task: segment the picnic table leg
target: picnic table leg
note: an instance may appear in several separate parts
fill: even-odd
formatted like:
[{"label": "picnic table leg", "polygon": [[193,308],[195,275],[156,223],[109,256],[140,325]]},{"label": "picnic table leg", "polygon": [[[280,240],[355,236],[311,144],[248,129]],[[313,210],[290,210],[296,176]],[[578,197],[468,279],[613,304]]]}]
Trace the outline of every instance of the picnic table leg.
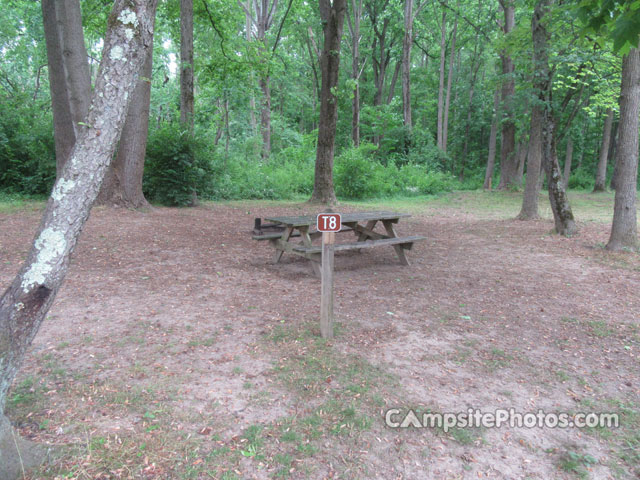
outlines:
[{"label": "picnic table leg", "polygon": [[[304,246],[308,247],[312,247],[312,242],[311,238],[309,234],[309,226],[300,226],[299,229]],[[310,260],[314,274],[319,278],[321,278],[321,268],[319,263],[313,260]]]},{"label": "picnic table leg", "polygon": [[[358,233],[358,232],[354,230],[358,236],[358,237],[357,241],[360,242],[365,241],[368,237],[367,233],[362,232]],[[377,220],[371,220],[369,221],[368,221],[365,227],[368,230],[373,230],[377,222]]]},{"label": "picnic table leg", "polygon": [[[408,260],[405,252],[401,245],[394,245],[394,248],[399,259],[402,265],[408,265],[410,264]],[[383,224],[387,233],[390,238],[397,238],[398,236],[396,232],[392,222],[388,220],[383,220]]]},{"label": "picnic table leg", "polygon": [[[292,234],[293,230],[293,228],[289,227],[287,227],[285,231],[283,233],[281,237],[281,241],[286,242],[288,242]],[[277,249],[275,255],[273,264],[274,263],[275,264],[279,262],[285,250]]]}]

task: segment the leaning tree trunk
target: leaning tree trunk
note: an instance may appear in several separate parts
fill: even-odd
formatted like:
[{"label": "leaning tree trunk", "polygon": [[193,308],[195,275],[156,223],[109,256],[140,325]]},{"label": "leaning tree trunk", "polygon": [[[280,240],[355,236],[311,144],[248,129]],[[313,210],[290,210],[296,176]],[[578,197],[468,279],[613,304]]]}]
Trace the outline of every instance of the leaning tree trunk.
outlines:
[{"label": "leaning tree trunk", "polygon": [[[515,91],[514,68],[514,64],[512,59],[507,52],[501,52],[503,81],[502,84],[502,95],[503,111],[504,117],[502,123],[500,166],[501,175],[498,188],[502,189],[516,187],[520,187],[521,179],[517,179],[517,171],[518,167],[515,152],[515,133],[516,129],[515,125],[513,107],[513,98]],[[513,0],[505,0],[502,2],[505,20],[503,28],[505,35],[509,33],[513,30],[515,23],[515,6]]]},{"label": "leaning tree trunk", "polygon": [[340,57],[340,49],[346,6],[345,0],[319,0],[320,12],[323,23],[324,43],[320,62],[322,78],[320,115],[319,124],[314,186],[311,202],[330,204],[335,203],[336,199],[333,183],[333,169],[334,151],[337,117],[337,98],[335,90],[337,88]]},{"label": "leaning tree trunk", "polygon": [[607,246],[608,250],[620,250],[624,248],[638,248],[636,205],[638,166],[638,124],[640,108],[640,49],[634,48],[623,58],[620,103],[620,117],[618,131],[617,173],[614,212],[611,234]]},{"label": "leaning tree trunk", "polygon": [[57,176],[59,176],[76,140],[79,131],[87,113],[90,99],[91,79],[87,53],[85,48],[79,0],[42,0],[43,20],[47,53],[54,125]]},{"label": "leaning tree trunk", "polygon": [[599,160],[596,173],[595,184],[593,192],[599,192],[606,191],[606,183],[607,161],[609,153],[609,150],[614,113],[611,107],[607,109],[607,114],[604,125],[602,140],[599,156]]},{"label": "leaning tree trunk", "polygon": [[486,190],[491,190],[495,163],[496,145],[498,125],[500,96],[500,90],[497,88],[494,94],[493,117],[491,125],[489,141],[489,147],[487,165],[483,187]]},{"label": "leaning tree trunk", "polygon": [[148,134],[153,56],[153,49],[150,48],[132,97],[118,147],[116,157],[110,166],[105,177],[99,194],[96,203],[106,205],[138,209],[149,205],[143,194],[143,176]]},{"label": "leaning tree trunk", "polygon": [[[128,104],[136,84],[138,73],[146,57],[146,50],[151,47],[152,22],[157,0],[116,0],[109,19],[102,59],[88,116],[62,172],[55,184],[33,244],[25,262],[11,284],[0,299],[0,413],[4,410],[8,390],[22,362],[24,356],[54,300],[68,270],[69,261],[113,155],[126,115]],[[15,460],[16,452],[2,448],[0,452],[0,478],[11,479],[14,472],[2,471]],[[0,445],[5,445],[6,436],[12,435],[9,428],[0,429]]]},{"label": "leaning tree trunk", "polygon": [[562,175],[557,157],[556,142],[556,121],[554,117],[552,98],[553,76],[548,63],[548,45],[549,33],[544,22],[544,17],[548,12],[550,3],[554,0],[539,0],[535,7],[532,19],[532,33],[534,54],[536,59],[536,66],[534,74],[534,86],[543,96],[544,106],[542,122],[542,145],[543,157],[542,161],[547,175],[549,197],[554,218],[556,232],[567,237],[577,233],[577,228],[563,183]]}]

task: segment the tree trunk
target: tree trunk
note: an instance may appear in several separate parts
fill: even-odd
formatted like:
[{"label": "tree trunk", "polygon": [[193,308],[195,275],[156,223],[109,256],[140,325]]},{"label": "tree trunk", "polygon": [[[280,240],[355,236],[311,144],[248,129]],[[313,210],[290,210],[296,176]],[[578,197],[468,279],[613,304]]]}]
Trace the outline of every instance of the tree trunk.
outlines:
[{"label": "tree trunk", "polygon": [[96,204],[116,206],[135,209],[150,206],[143,194],[143,175],[148,135],[153,57],[153,44],[147,51],[147,57],[140,73],[136,87],[132,95],[124,126],[121,134],[116,156],[106,173]]},{"label": "tree trunk", "polygon": [[[530,220],[539,218],[538,210],[539,186],[542,158],[542,133],[543,107],[536,102],[532,108],[530,124],[529,146],[527,156],[527,168],[525,188],[521,210],[517,218],[521,220]],[[539,96],[544,95],[540,91]]]},{"label": "tree trunk", "polygon": [[262,93],[261,125],[261,130],[263,142],[262,155],[263,160],[267,160],[269,158],[271,151],[271,99],[270,78],[268,75],[261,77],[259,82]]},{"label": "tree trunk", "polygon": [[496,147],[499,113],[500,95],[500,90],[497,88],[494,94],[493,115],[490,132],[488,158],[487,165],[483,187],[486,190],[491,190],[492,186],[492,180],[494,171]]},{"label": "tree trunk", "polygon": [[524,168],[527,157],[528,149],[528,143],[524,140],[520,140],[518,143],[516,155],[518,165],[517,176],[521,184],[524,172]]},{"label": "tree trunk", "polygon": [[72,149],[87,113],[91,84],[91,80],[87,54],[84,41],[79,0],[43,0],[42,4],[45,39],[47,50],[48,65],[54,124],[54,132],[56,155],[56,168],[58,178]]},{"label": "tree trunk", "polygon": [[[512,103],[515,90],[514,71],[514,65],[512,59],[506,52],[501,52],[503,81],[502,84],[502,95],[503,111],[504,115],[502,123],[500,166],[501,176],[498,188],[501,189],[519,187],[521,182],[517,177],[517,160],[514,155],[515,147],[515,130],[516,130]],[[515,22],[515,7],[512,0],[505,0],[502,2],[504,13],[504,23],[503,30],[506,35],[513,30]]]},{"label": "tree trunk", "polygon": [[333,182],[333,169],[334,151],[337,117],[337,100],[335,89],[337,88],[339,69],[341,40],[343,31],[346,6],[346,0],[319,0],[320,11],[323,24],[324,42],[320,63],[322,77],[320,114],[314,186],[311,202],[329,204],[333,204],[336,200]]},{"label": "tree trunk", "polygon": [[458,20],[456,16],[452,34],[452,40],[449,63],[446,96],[443,116],[442,149],[445,153],[447,151],[448,133],[448,128],[449,112],[451,92],[454,71],[455,49]]},{"label": "tree trunk", "polygon": [[194,81],[193,58],[193,0],[180,0],[180,25],[181,29],[180,52],[180,60],[181,64],[180,77],[180,123],[190,130],[193,130],[194,100]]},{"label": "tree trunk", "polygon": [[353,22],[349,21],[349,28],[351,36],[352,52],[352,78],[354,82],[354,87],[352,103],[352,140],[355,147],[360,146],[360,90],[359,86],[360,68],[359,43],[360,43],[360,29],[362,13],[362,0],[351,0],[353,18]]},{"label": "tree trunk", "polygon": [[532,35],[535,60],[534,79],[534,88],[540,92],[540,99],[544,106],[542,122],[542,160],[547,176],[549,197],[553,214],[556,231],[561,235],[570,236],[577,233],[577,228],[562,180],[562,175],[557,157],[556,144],[556,125],[554,116],[552,99],[553,81],[553,76],[548,63],[548,45],[549,33],[543,21],[552,0],[539,0],[535,7],[532,19]]},{"label": "tree trunk", "polygon": [[618,176],[616,183],[615,203],[611,234],[607,246],[608,250],[620,250],[624,248],[638,248],[638,242],[636,204],[638,168],[638,123],[640,108],[640,49],[632,48],[628,54],[623,58],[620,100],[620,116],[618,134],[618,152],[617,156]]},{"label": "tree trunk", "polygon": [[[250,119],[250,123],[252,135],[256,135],[257,129],[257,124],[255,110],[256,112],[256,107],[255,96],[252,88],[250,91],[249,107]],[[245,13],[245,33],[246,41],[250,42],[252,38],[251,29],[252,31],[252,11],[251,2],[247,1],[245,7],[247,10]],[[253,72],[250,73],[251,85],[254,85],[254,79]]]},{"label": "tree trunk", "polygon": [[402,58],[402,89],[403,111],[403,122],[407,130],[411,131],[412,127],[411,108],[410,86],[411,52],[413,41],[413,0],[405,0],[404,11],[404,28]]},{"label": "tree trunk", "polygon": [[[7,392],[21,364],[25,354],[53,302],[68,270],[70,258],[112,158],[125,120],[128,104],[136,84],[137,77],[152,41],[152,22],[157,0],[116,0],[108,23],[100,69],[86,122],[88,127],[82,129],[62,172],[55,184],[33,244],[25,262],[11,284],[0,299],[0,412],[4,412]],[[16,460],[3,447],[0,451],[0,468],[4,468]],[[11,435],[10,429],[0,428],[3,435]],[[0,445],[5,445],[6,438],[0,440]]]},{"label": "tree trunk", "polygon": [[395,89],[398,77],[400,73],[402,65],[402,61],[397,61],[396,64],[390,85],[390,86],[387,98],[387,104],[389,105],[392,101],[395,94]]},{"label": "tree trunk", "polygon": [[446,9],[443,9],[441,28],[440,57],[439,83],[438,98],[437,123],[437,147],[441,149],[443,148],[443,121],[444,99],[444,78],[445,70],[446,48]]},{"label": "tree trunk", "polygon": [[594,188],[593,192],[597,192],[606,191],[606,183],[607,161],[609,153],[609,149],[610,143],[612,126],[614,114],[612,108],[608,108],[604,126],[601,146],[599,156],[599,162],[598,162]]},{"label": "tree trunk", "polygon": [[564,181],[564,186],[565,190],[568,190],[568,185],[570,177],[572,161],[573,151],[573,140],[571,136],[568,136],[565,156],[564,171],[563,177]]}]

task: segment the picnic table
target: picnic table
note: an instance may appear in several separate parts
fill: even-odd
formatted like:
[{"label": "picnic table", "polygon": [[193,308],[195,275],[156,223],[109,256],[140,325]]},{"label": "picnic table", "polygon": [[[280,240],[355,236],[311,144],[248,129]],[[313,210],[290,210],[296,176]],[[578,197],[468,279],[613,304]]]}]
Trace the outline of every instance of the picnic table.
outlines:
[{"label": "picnic table", "polygon": [[[384,211],[373,211],[342,214],[342,232],[353,232],[357,238],[355,242],[335,244],[335,251],[354,250],[379,246],[393,246],[401,264],[410,265],[405,252],[412,248],[414,242],[426,239],[422,236],[398,236],[395,226],[401,218],[410,217],[410,214]],[[316,224],[316,215],[305,215],[301,216],[280,216],[264,218],[268,221],[281,227],[283,231],[270,233],[253,235],[254,240],[269,240],[275,251],[274,263],[278,263],[284,253],[300,256],[310,260],[314,273],[320,278],[321,252],[323,248],[319,245],[314,245],[313,240],[322,236],[321,232],[311,230]],[[383,224],[385,233],[373,231],[379,221]]]}]

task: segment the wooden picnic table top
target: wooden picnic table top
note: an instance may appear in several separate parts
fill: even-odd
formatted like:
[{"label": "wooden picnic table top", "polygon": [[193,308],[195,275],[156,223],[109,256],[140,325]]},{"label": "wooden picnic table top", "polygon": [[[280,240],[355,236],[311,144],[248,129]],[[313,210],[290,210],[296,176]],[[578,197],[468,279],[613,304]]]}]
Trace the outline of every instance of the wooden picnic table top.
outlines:
[{"label": "wooden picnic table top", "polygon": [[[397,220],[397,219],[411,216],[410,214],[385,211],[373,211],[369,212],[358,212],[341,214],[342,222],[343,224],[356,222],[375,220]],[[269,217],[264,219],[267,221],[283,224],[289,227],[311,226],[316,224],[317,219],[317,215],[304,215],[302,216],[289,216]]]}]

